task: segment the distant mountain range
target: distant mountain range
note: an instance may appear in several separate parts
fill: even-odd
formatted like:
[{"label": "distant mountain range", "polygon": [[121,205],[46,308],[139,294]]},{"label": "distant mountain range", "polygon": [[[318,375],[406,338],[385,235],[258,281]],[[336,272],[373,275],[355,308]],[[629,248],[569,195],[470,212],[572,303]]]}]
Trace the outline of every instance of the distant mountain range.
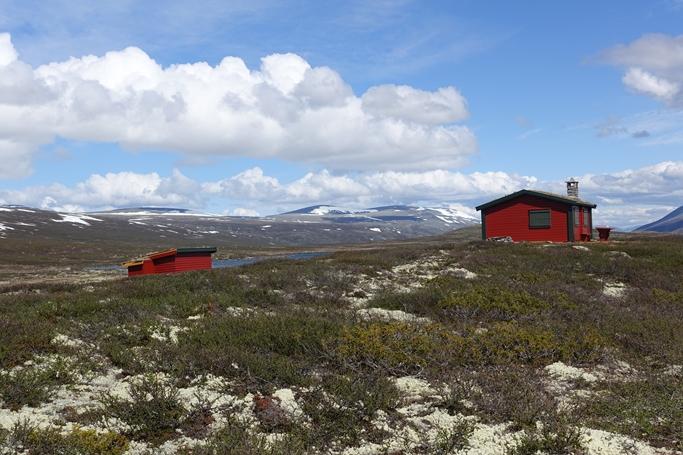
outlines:
[{"label": "distant mountain range", "polygon": [[636,228],[635,231],[644,231],[668,233],[678,233],[683,234],[683,205],[657,221]]},{"label": "distant mountain range", "polygon": [[430,223],[449,225],[465,225],[479,223],[479,218],[457,209],[451,208],[425,207],[398,205],[382,206],[355,210],[326,205],[315,205],[277,215],[273,218],[281,219],[311,221],[315,220],[342,223],[372,223],[405,222]]},{"label": "distant mountain range", "polygon": [[439,234],[478,223],[478,218],[460,210],[444,207],[424,207],[396,205],[355,210],[325,205],[317,205],[267,217],[242,217],[211,214],[182,208],[162,207],[134,207],[84,213],[65,213],[20,206],[0,206],[0,239],[61,239],[73,241],[119,241],[176,245],[195,244],[285,246],[317,245],[368,242],[403,239]]}]

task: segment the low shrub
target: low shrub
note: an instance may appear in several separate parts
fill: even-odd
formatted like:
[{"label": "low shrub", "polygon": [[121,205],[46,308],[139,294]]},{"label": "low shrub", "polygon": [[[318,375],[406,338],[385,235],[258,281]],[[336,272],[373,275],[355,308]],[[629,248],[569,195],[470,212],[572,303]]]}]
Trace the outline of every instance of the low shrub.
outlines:
[{"label": "low shrub", "polygon": [[465,347],[463,338],[452,333],[439,324],[419,325],[404,322],[378,323],[357,325],[345,328],[341,334],[337,354],[341,362],[347,365],[357,365],[375,369],[380,368],[393,374],[411,374],[428,367],[432,368],[449,364]]},{"label": "low shrub", "polygon": [[378,410],[386,410],[396,408],[400,395],[393,382],[381,375],[364,375],[346,376],[334,375],[324,379],[322,385],[329,396],[338,406],[356,410],[366,418],[372,418]]},{"label": "low shrub", "polygon": [[438,432],[436,439],[430,451],[430,455],[445,455],[464,450],[470,447],[469,440],[475,428],[475,424],[472,420],[462,419],[454,424],[449,428],[443,429]]},{"label": "low shrub", "polygon": [[[117,433],[111,432],[98,432],[94,430],[75,427],[69,432],[63,435],[57,428],[48,428],[42,429],[28,421],[18,421],[5,437],[4,448],[9,452],[0,453],[24,453],[28,455],[121,455],[127,451],[129,443],[125,437]],[[0,444],[0,450],[4,447]]]},{"label": "low shrub", "polygon": [[553,397],[546,389],[542,378],[537,375],[533,369],[516,367],[492,367],[471,373],[463,378],[473,385],[467,398],[473,404],[477,414],[486,421],[496,423],[513,422],[512,428],[535,428],[536,422],[553,423],[558,417],[556,411],[556,404]]},{"label": "low shrub", "polygon": [[384,292],[380,293],[369,302],[368,306],[393,310],[401,310],[410,313],[421,315],[432,315],[438,307],[438,303],[443,299],[444,293],[438,285],[432,284],[431,285],[405,293],[393,292]]},{"label": "low shrub", "polygon": [[124,433],[134,438],[159,443],[176,436],[175,430],[183,425],[188,412],[179,399],[178,390],[170,383],[153,375],[146,375],[136,380],[131,382],[128,390],[129,398],[122,398],[105,392],[98,398],[102,406],[101,414],[104,419],[115,419],[126,424],[129,429]]},{"label": "low shrub", "polygon": [[663,374],[652,372],[645,379],[637,381],[602,383],[598,393],[584,403],[579,415],[593,425],[611,431],[629,435],[635,438],[645,439],[658,446],[672,447],[678,450],[683,450],[683,380],[679,374]]},{"label": "low shrub", "polygon": [[264,435],[251,432],[247,423],[231,417],[226,425],[212,435],[205,445],[181,448],[178,453],[182,455],[277,455],[285,454],[302,455],[309,453],[306,449],[305,443],[297,435],[283,434],[276,438],[269,438]]},{"label": "low shrub", "polygon": [[525,291],[514,291],[500,288],[478,285],[461,292],[450,292],[444,299],[439,302],[439,307],[445,312],[453,315],[471,318],[482,316],[488,318],[506,320],[538,312],[548,308],[549,304],[531,295]]},{"label": "low shrub", "polygon": [[342,323],[322,313],[299,312],[299,313],[273,315],[258,313],[245,317],[224,315],[210,319],[194,329],[180,335],[178,343],[159,346],[162,364],[179,376],[194,376],[207,373],[230,377],[239,377],[253,383],[272,386],[304,385],[310,383],[309,372],[320,365],[321,360],[327,356],[327,342],[337,337]]},{"label": "low shrub", "polygon": [[474,354],[480,356],[480,362],[487,364],[524,364],[542,366],[561,360],[576,363],[582,363],[594,361],[600,357],[606,345],[606,340],[593,329],[554,331],[549,329],[510,322],[494,323],[488,330],[477,333],[473,336],[476,347]]},{"label": "low shrub", "polygon": [[55,331],[54,325],[47,321],[30,304],[21,311],[18,307],[22,302],[11,303],[0,300],[0,311],[4,316],[0,319],[0,368],[10,368],[29,360],[37,354],[44,354],[54,352],[54,347],[51,343]]},{"label": "low shrub", "polygon": [[550,455],[582,455],[587,453],[584,438],[579,429],[575,427],[567,425],[545,425],[541,428],[527,431],[515,445],[507,449],[507,455],[536,455],[540,453]]},{"label": "low shrub", "polygon": [[468,335],[458,335],[439,323],[422,325],[400,322],[377,322],[348,327],[342,332],[337,349],[338,360],[348,366],[361,366],[373,369],[380,369],[393,374],[412,374],[422,370],[437,372],[461,366],[514,365],[544,366],[559,360],[578,362],[593,361],[601,356],[604,346],[603,339],[590,329],[578,334],[568,330],[561,335],[549,329],[512,322],[498,322],[485,329],[471,329]]},{"label": "low shrub", "polygon": [[356,445],[363,440],[371,442],[380,442],[386,433],[372,425],[372,420],[378,411],[392,411],[398,402],[399,393],[391,381],[378,376],[360,376],[354,377],[332,376],[324,379],[322,385],[308,390],[302,394],[302,409],[312,424],[305,427],[298,426],[295,430],[301,440],[305,441],[307,446],[321,448]]},{"label": "low shrub", "polygon": [[47,400],[50,395],[58,386],[72,382],[73,376],[72,366],[62,358],[58,358],[54,361],[49,363],[27,366],[4,372],[0,372],[0,400],[12,410],[17,410],[23,406],[36,406]]}]

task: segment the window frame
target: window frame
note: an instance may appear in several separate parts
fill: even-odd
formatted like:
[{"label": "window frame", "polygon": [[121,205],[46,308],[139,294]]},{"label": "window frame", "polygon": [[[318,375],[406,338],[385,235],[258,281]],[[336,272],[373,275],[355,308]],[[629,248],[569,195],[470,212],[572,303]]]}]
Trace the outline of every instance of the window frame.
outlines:
[{"label": "window frame", "polygon": [[589,228],[590,226],[590,220],[591,212],[589,208],[585,208],[584,206],[583,211],[583,219],[584,221],[583,225],[585,228]]},{"label": "window frame", "polygon": [[[552,226],[552,213],[551,209],[547,208],[548,209],[532,209],[528,210],[528,227],[531,229],[550,229]],[[547,225],[532,225],[532,213],[542,213],[547,214]]]},{"label": "window frame", "polygon": [[581,226],[580,213],[581,213],[578,206],[572,206],[572,213],[574,221],[574,227],[577,228]]}]

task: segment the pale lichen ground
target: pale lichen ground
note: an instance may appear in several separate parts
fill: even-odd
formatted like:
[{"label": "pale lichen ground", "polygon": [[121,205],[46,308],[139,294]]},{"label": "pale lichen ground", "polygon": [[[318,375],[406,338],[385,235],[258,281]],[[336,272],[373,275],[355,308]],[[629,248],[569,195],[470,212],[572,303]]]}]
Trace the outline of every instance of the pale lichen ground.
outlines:
[{"label": "pale lichen ground", "polygon": [[[345,455],[370,455],[398,451],[409,453],[416,448],[435,443],[443,432],[466,420],[471,422],[472,430],[467,439],[467,446],[459,454],[504,454],[519,441],[524,433],[520,431],[510,431],[507,424],[485,424],[472,415],[452,414],[440,407],[445,389],[443,384],[432,384],[417,376],[406,376],[392,379],[401,397],[396,413],[402,419],[389,421],[382,410],[374,415],[373,426],[386,431],[390,436],[380,444],[370,442],[354,447],[341,448],[339,452]],[[40,427],[57,427],[66,435],[75,425],[64,421],[62,414],[65,409],[74,409],[81,413],[98,406],[97,397],[104,392],[123,399],[127,399],[130,384],[140,380],[142,376],[122,376],[120,369],[110,368],[100,374],[79,376],[74,384],[59,387],[48,401],[36,407],[26,406],[16,411],[3,408],[0,412],[0,427],[9,429],[16,423],[27,419]],[[216,376],[197,377],[186,387],[179,389],[179,399],[188,407],[202,400],[211,404],[212,420],[208,430],[210,434],[228,423],[222,410],[228,408],[244,422],[251,422],[253,431],[258,432],[258,426],[253,406],[255,395],[249,393],[242,396],[227,393],[231,385],[230,381]],[[673,453],[624,436],[590,428],[581,428],[587,453],[593,455],[619,455],[628,447],[628,453],[646,455]],[[607,378],[608,371],[590,371],[557,362],[544,367],[550,381],[562,385],[551,388],[559,394],[568,393],[567,385],[574,381],[593,382]],[[298,400],[296,388],[277,389],[272,396],[282,410],[305,426],[306,417]],[[205,440],[182,436],[154,448],[154,453],[168,455],[176,453],[179,448],[204,444]],[[78,424],[82,428],[90,428],[99,431],[127,431],[126,425],[113,419],[88,425]],[[76,349],[90,349],[86,343],[59,334],[53,342]],[[142,454],[151,448],[150,444],[133,441],[127,451],[128,455]],[[20,368],[40,367],[62,359],[55,356],[30,361]],[[164,381],[172,379],[159,374],[157,379]],[[628,371],[628,365],[621,365],[623,371]],[[672,367],[672,374],[678,374],[678,370]]]},{"label": "pale lichen ground", "polygon": [[[504,454],[519,442],[524,432],[511,430],[509,424],[486,424],[476,417],[449,413],[443,406],[445,384],[433,384],[420,377],[406,376],[391,379],[402,397],[396,412],[400,419],[388,419],[385,411],[376,411],[372,425],[390,435],[383,443],[367,442],[354,447],[343,447],[336,452],[346,455],[370,455],[397,452],[409,453],[417,447],[433,444],[442,433],[465,421],[471,422],[472,430],[467,439],[466,447],[456,453],[472,455]],[[121,370],[103,364],[102,372],[76,376],[72,384],[60,386],[47,401],[35,407],[25,406],[15,411],[0,406],[0,427],[10,429],[17,422],[29,420],[40,427],[55,427],[66,433],[74,427],[63,419],[63,411],[69,407],[81,413],[99,406],[97,399],[104,392],[125,399],[131,383],[140,380],[140,376],[123,376]],[[447,255],[438,255],[394,267],[373,277],[362,275],[357,278],[356,288],[364,297],[345,296],[361,319],[394,320],[421,324],[430,320],[401,311],[367,307],[367,303],[379,290],[389,289],[400,292],[419,288],[438,276],[451,275],[465,279],[476,279],[478,275],[454,264],[447,264]],[[254,408],[255,394],[230,394],[231,384],[229,380],[215,376],[191,378],[187,387],[179,389],[180,400],[188,407],[203,399],[211,404],[212,422],[208,427],[209,435],[228,423],[222,410],[228,408],[243,421],[251,424],[252,431],[259,432]],[[560,408],[587,391],[575,387],[575,383],[589,384],[604,380],[622,380],[636,374],[629,365],[623,363],[589,370],[556,362],[545,367],[548,388],[555,396]],[[580,428],[589,455],[621,455],[628,448],[628,453],[646,455],[673,453],[624,436],[590,428]],[[306,425],[306,416],[297,397],[297,387],[277,389],[270,395],[281,409],[301,425]],[[188,328],[165,319],[151,333],[151,337],[162,342],[177,343],[178,335]],[[205,440],[181,436],[152,449],[157,454],[175,454],[179,448],[205,444]],[[83,341],[59,334],[52,342],[85,355],[96,349]],[[111,420],[79,426],[98,430],[126,431],[125,424]],[[604,283],[604,295],[616,298],[624,295],[626,288],[622,283]],[[126,454],[133,455],[145,453],[152,447],[147,443],[132,441]],[[229,307],[230,315],[249,317],[256,309]],[[39,358],[18,368],[28,368],[51,363],[56,358]],[[201,315],[187,317],[188,324],[201,319]],[[671,366],[671,374],[680,374],[681,366]]]}]

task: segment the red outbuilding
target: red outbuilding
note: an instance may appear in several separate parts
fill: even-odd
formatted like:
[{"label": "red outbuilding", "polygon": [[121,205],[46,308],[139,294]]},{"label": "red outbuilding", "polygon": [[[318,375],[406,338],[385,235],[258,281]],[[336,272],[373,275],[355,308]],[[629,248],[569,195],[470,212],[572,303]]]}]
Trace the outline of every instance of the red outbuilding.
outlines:
[{"label": "red outbuilding", "polygon": [[524,189],[476,207],[481,212],[482,228],[482,236],[484,240],[496,237],[509,237],[514,241],[550,241],[559,242],[590,241],[592,230],[592,209],[596,208],[595,204],[582,200],[578,196],[578,182],[572,179],[567,182],[567,196],[546,192]]},{"label": "red outbuilding", "polygon": [[191,247],[189,248],[175,248],[158,252],[151,253],[141,258],[136,259],[123,263],[122,266],[127,268],[128,272],[128,276],[144,275],[162,273],[171,273],[195,270],[203,270],[212,268],[212,259],[211,255],[216,252],[216,247]]}]

